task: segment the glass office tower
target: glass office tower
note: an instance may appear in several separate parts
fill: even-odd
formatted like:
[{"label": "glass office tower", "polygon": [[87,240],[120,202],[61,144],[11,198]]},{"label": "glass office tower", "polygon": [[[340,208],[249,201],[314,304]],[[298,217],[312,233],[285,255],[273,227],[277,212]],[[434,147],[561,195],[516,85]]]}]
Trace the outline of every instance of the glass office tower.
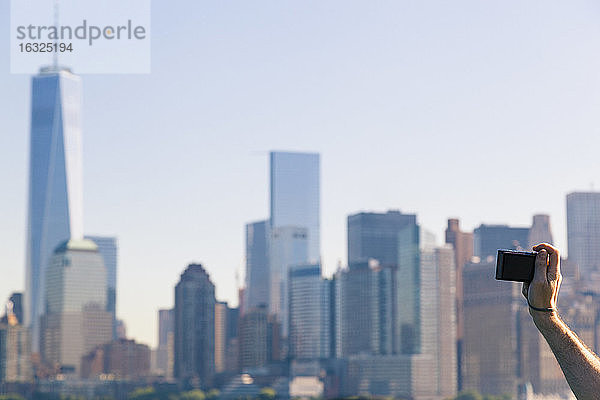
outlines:
[{"label": "glass office tower", "polygon": [[487,225],[483,224],[474,230],[474,255],[485,261],[490,256],[495,259],[498,249],[528,250],[530,228],[520,227],[510,227],[506,225]]},{"label": "glass office tower", "polygon": [[382,340],[389,336],[392,341],[381,348],[381,354],[387,354],[390,345],[393,353],[412,354],[420,353],[420,301],[419,280],[420,262],[419,258],[420,232],[416,216],[412,214],[404,214],[396,210],[391,210],[385,213],[359,213],[348,216],[348,260],[350,271],[358,266],[368,264],[375,260],[380,268],[392,270],[391,275],[393,279],[391,293],[393,308],[391,319],[387,322],[392,328],[386,327],[381,330],[385,336]]},{"label": "glass office tower", "polygon": [[368,262],[369,259],[376,259],[381,266],[395,266],[398,264],[399,248],[398,236],[400,231],[409,226],[416,226],[416,215],[412,214],[404,214],[399,211],[391,210],[385,213],[367,213],[363,212],[348,216],[347,220],[348,238],[348,264]]},{"label": "glass office tower", "polygon": [[567,223],[568,255],[569,259],[575,262],[579,267],[583,278],[589,278],[592,272],[600,270],[600,192],[576,192],[568,194],[566,199]]},{"label": "glass office tower", "polygon": [[272,228],[291,226],[306,228],[308,237],[308,258],[305,262],[316,263],[320,262],[320,154],[308,153],[270,152],[270,220]]},{"label": "glass office tower", "polygon": [[289,286],[289,355],[291,359],[300,360],[316,360],[328,358],[330,346],[329,339],[330,335],[328,322],[330,318],[330,283],[321,277],[321,265],[304,265],[294,266],[290,269],[288,282]]},{"label": "glass office tower", "polygon": [[276,316],[282,327],[282,336],[287,338],[288,330],[288,272],[292,265],[315,264],[320,263],[320,154],[310,153],[270,152],[270,216],[269,239],[269,274],[270,280],[269,311]]},{"label": "glass office tower", "polygon": [[246,224],[246,274],[245,307],[248,309],[269,304],[270,283],[269,268],[269,221],[261,221],[257,222]]},{"label": "glass office tower", "polygon": [[39,319],[43,309],[45,274],[51,255],[58,245],[71,238],[80,239],[82,235],[83,206],[82,201],[81,101],[81,79],[66,69],[52,67],[42,69],[39,75],[33,77],[32,86],[29,184],[26,276],[25,321],[32,329],[32,351],[39,351],[40,332],[39,327]]},{"label": "glass office tower", "polygon": [[306,228],[292,227],[281,227],[274,229],[271,233],[270,262],[271,271],[270,274],[270,290],[269,309],[270,313],[276,315],[282,326],[282,335],[287,338],[289,323],[288,319],[289,305],[289,296],[288,275],[292,266],[305,264],[308,256],[308,237]]},{"label": "glass office tower", "polygon": [[107,275],[102,255],[98,252],[98,246],[90,240],[70,240],[58,246],[51,259],[47,270],[45,284],[45,309],[41,322],[43,334],[40,346],[42,351],[44,361],[50,365],[60,366],[62,374],[79,375],[82,357],[100,345],[110,342],[112,338],[112,314],[106,310]]},{"label": "glass office tower", "polygon": [[93,241],[98,247],[99,252],[103,258],[107,273],[107,306],[106,310],[112,314],[112,335],[113,341],[117,339],[116,301],[117,277],[117,266],[118,252],[117,237],[85,236],[85,238]]}]

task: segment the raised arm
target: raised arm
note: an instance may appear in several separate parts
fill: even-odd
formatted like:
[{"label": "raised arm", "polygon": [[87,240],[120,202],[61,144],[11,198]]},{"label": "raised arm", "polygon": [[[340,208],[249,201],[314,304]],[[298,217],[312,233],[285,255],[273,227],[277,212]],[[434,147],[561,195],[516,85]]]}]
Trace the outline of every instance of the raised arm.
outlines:
[{"label": "raised arm", "polygon": [[523,294],[528,301],[530,313],[536,326],[545,338],[554,354],[564,374],[571,389],[578,400],[600,400],[600,360],[569,328],[560,318],[556,309],[557,303],[557,298],[562,278],[559,265],[560,259],[558,250],[552,246],[544,243],[535,246],[533,250],[538,251],[533,282],[523,284]]}]

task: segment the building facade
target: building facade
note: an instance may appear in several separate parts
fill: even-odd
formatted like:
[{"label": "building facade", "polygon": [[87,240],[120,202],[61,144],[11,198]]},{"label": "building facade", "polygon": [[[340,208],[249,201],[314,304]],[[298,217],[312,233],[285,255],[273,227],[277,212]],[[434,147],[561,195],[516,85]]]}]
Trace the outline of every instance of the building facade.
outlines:
[{"label": "building facade", "polygon": [[462,278],[464,265],[472,260],[473,254],[473,232],[465,232],[460,229],[460,223],[458,219],[448,219],[448,224],[445,233],[445,242],[453,247],[455,256],[455,263],[456,271],[455,275],[456,289],[456,327],[457,353],[456,357],[457,361],[457,378],[458,390],[462,390],[462,355],[464,328],[463,291],[463,285]]},{"label": "building facade", "polygon": [[289,322],[288,316],[289,299],[288,294],[288,274],[290,267],[294,265],[320,263],[320,155],[315,153],[305,153],[272,151],[270,155],[270,211],[268,244],[269,248],[269,313],[273,315],[281,325],[282,343],[282,351],[286,353]]},{"label": "building facade", "polygon": [[269,313],[273,315],[278,319],[282,326],[282,335],[287,338],[289,323],[288,319],[289,309],[289,295],[288,291],[289,287],[288,282],[289,271],[292,266],[306,263],[308,255],[308,232],[306,228],[290,226],[286,226],[271,229],[270,246],[270,290]]},{"label": "building facade", "polygon": [[184,384],[205,389],[212,387],[215,370],[215,287],[205,269],[200,264],[190,264],[183,273],[175,289],[175,308],[174,343],[175,347],[174,358],[174,377]]},{"label": "building facade", "polygon": [[482,262],[480,263],[468,263],[465,267],[463,273],[464,295],[464,319],[463,390],[475,390],[483,394],[499,395],[506,394],[516,396],[519,376],[517,351],[519,338],[518,323],[519,310],[523,303],[520,284],[515,282],[506,282],[494,280],[495,262]]},{"label": "building facade", "polygon": [[533,246],[542,243],[546,243],[553,244],[554,242],[553,236],[551,231],[550,216],[542,214],[538,214],[533,216],[532,226],[529,232],[527,251],[531,251]]},{"label": "building facade", "polygon": [[161,309],[158,313],[158,343],[156,353],[156,364],[157,368],[166,378],[173,378],[174,350],[174,309]]},{"label": "building facade", "polygon": [[322,278],[320,264],[293,266],[289,272],[289,325],[289,355],[291,359],[300,360],[316,360],[328,358],[330,349],[330,335],[329,328],[330,312],[330,284]]},{"label": "building facade", "polygon": [[112,331],[113,339],[117,339],[117,322],[116,318],[117,286],[117,274],[118,252],[117,237],[89,236],[85,236],[85,238],[93,241],[98,247],[99,252],[103,258],[107,273],[107,311],[111,313],[113,317],[113,326]]},{"label": "building facade", "polygon": [[269,359],[268,322],[268,312],[265,306],[260,306],[249,310],[240,318],[239,349],[239,364],[241,371],[245,371],[250,368],[264,367],[267,363]]},{"label": "building facade", "polygon": [[270,152],[270,223],[272,228],[291,226],[305,228],[308,242],[308,253],[305,263],[320,263],[320,154],[312,153],[278,152]]},{"label": "building facade", "polygon": [[82,360],[81,377],[85,379],[97,379],[104,375],[109,377],[114,380],[139,380],[148,376],[150,372],[150,348],[145,345],[137,343],[133,340],[119,339],[98,347],[84,356]]},{"label": "building facade", "polygon": [[31,328],[33,352],[38,352],[40,347],[40,318],[44,310],[45,275],[52,255],[57,246],[71,238],[80,240],[83,236],[82,164],[81,129],[81,78],[65,69],[55,68],[44,68],[32,81],[28,214],[27,237],[25,309],[26,324]]},{"label": "building facade", "polygon": [[33,379],[33,373],[31,361],[30,346],[30,337],[29,330],[23,325],[17,323],[16,319],[4,323],[0,323],[0,383],[31,382]]},{"label": "building facade", "polygon": [[451,246],[422,249],[421,254],[420,289],[421,335],[421,349],[422,360],[431,355],[432,370],[428,379],[424,374],[418,377],[423,380],[432,379],[434,384],[436,395],[446,399],[456,396],[458,380],[456,336],[457,328],[456,308],[454,304],[456,297],[456,287],[453,283],[456,279],[455,255],[454,250]]},{"label": "building facade", "polygon": [[[384,354],[416,354],[420,352],[420,322],[419,283],[420,255],[419,250],[421,233],[414,214],[403,214],[398,211],[389,211],[385,213],[359,213],[348,216],[348,256],[350,271],[355,266],[377,265],[385,271],[381,277],[390,283],[379,283],[390,287],[381,293],[389,293],[389,300],[382,299],[379,326],[381,338],[379,353]],[[387,301],[392,302],[388,310]],[[389,274],[389,278],[383,278],[383,275]],[[342,313],[336,318],[343,318]],[[340,325],[337,329],[345,329]],[[346,284],[340,280],[341,285]]]},{"label": "building facade", "polygon": [[228,351],[230,351],[236,346],[236,342],[238,335],[238,328],[239,308],[230,308],[226,302],[217,302],[215,308],[215,373],[230,372],[236,372],[237,368],[228,361]]},{"label": "building facade", "polygon": [[529,228],[519,227],[510,227],[506,225],[487,225],[483,224],[474,230],[474,255],[485,261],[489,256],[495,259],[498,249],[527,250],[529,243]]},{"label": "building facade", "polygon": [[373,354],[392,354],[392,337],[394,328],[393,315],[393,299],[392,295],[393,285],[393,268],[382,268],[374,260],[371,263],[358,263],[350,265],[348,269],[336,272],[335,280],[336,354],[338,358],[343,358],[360,353]]},{"label": "building facade", "polygon": [[58,372],[64,374],[79,375],[81,358],[96,347],[112,340],[112,314],[106,311],[107,276],[103,259],[95,242],[83,239],[66,241],[56,249],[46,275],[45,310],[42,320],[43,341],[41,347],[44,361],[47,365],[59,367]]},{"label": "building facade", "polygon": [[398,250],[399,243],[398,235],[401,230],[408,226],[416,226],[416,215],[410,214],[403,214],[398,211],[389,211],[385,213],[359,213],[348,216],[347,220],[348,242],[348,264],[367,262],[371,259],[377,260],[381,266],[397,266],[399,257]]},{"label": "building facade", "polygon": [[394,303],[393,322],[394,329],[392,342],[394,354],[419,354],[423,352],[422,345],[422,309],[422,286],[421,278],[422,272],[420,242],[421,232],[420,228],[416,223],[406,225],[398,231],[397,248],[397,267],[393,272],[392,295]]},{"label": "building facade", "polygon": [[226,302],[216,302],[215,307],[215,373],[220,373],[226,371],[226,340],[227,318],[227,309],[228,307]]},{"label": "building facade", "polygon": [[600,271],[600,192],[575,192],[567,195],[566,200],[567,224],[568,255],[570,260],[579,266],[580,271],[582,278],[587,278],[595,271]]},{"label": "building facade", "polygon": [[260,305],[269,305],[270,282],[269,269],[269,246],[270,226],[269,221],[261,221],[252,223],[246,225],[246,286],[244,294],[245,298],[244,305],[249,308],[256,307]]}]

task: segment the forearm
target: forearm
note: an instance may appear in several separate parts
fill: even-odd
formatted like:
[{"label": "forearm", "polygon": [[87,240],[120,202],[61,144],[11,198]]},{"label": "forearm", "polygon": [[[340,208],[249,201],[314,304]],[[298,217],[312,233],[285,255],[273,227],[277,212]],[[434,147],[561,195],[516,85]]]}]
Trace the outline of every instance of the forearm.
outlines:
[{"label": "forearm", "polygon": [[578,400],[595,400],[600,399],[600,360],[568,327],[555,312],[551,313],[538,312],[532,310],[531,313],[535,324],[545,338],[553,352],[566,378],[568,383]]}]

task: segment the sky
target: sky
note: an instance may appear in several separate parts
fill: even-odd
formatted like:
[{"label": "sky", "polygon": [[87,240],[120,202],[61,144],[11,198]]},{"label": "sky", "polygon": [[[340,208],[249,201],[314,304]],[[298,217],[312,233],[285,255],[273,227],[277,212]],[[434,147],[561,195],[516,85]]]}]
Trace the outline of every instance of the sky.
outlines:
[{"label": "sky", "polygon": [[[417,214],[420,225],[436,234],[441,244],[447,217],[458,217],[466,231],[486,222],[528,226],[534,213],[550,213],[556,243],[566,255],[565,196],[570,191],[600,189],[600,23],[600,4],[594,1],[368,1],[178,1],[152,1],[152,74],[142,75],[83,75],[84,226],[86,234],[118,236],[119,245],[117,314],[128,327],[128,336],[155,346],[158,308],[173,307],[174,286],[190,261],[204,264],[216,286],[218,299],[237,303],[236,275],[244,277],[244,224],[268,217],[268,151],[273,150],[308,151],[321,153],[321,245],[325,275],[330,275],[346,258],[346,216],[356,212],[394,209]],[[0,301],[24,287],[30,90],[30,76],[10,74],[9,0],[0,0],[0,182]]]}]

